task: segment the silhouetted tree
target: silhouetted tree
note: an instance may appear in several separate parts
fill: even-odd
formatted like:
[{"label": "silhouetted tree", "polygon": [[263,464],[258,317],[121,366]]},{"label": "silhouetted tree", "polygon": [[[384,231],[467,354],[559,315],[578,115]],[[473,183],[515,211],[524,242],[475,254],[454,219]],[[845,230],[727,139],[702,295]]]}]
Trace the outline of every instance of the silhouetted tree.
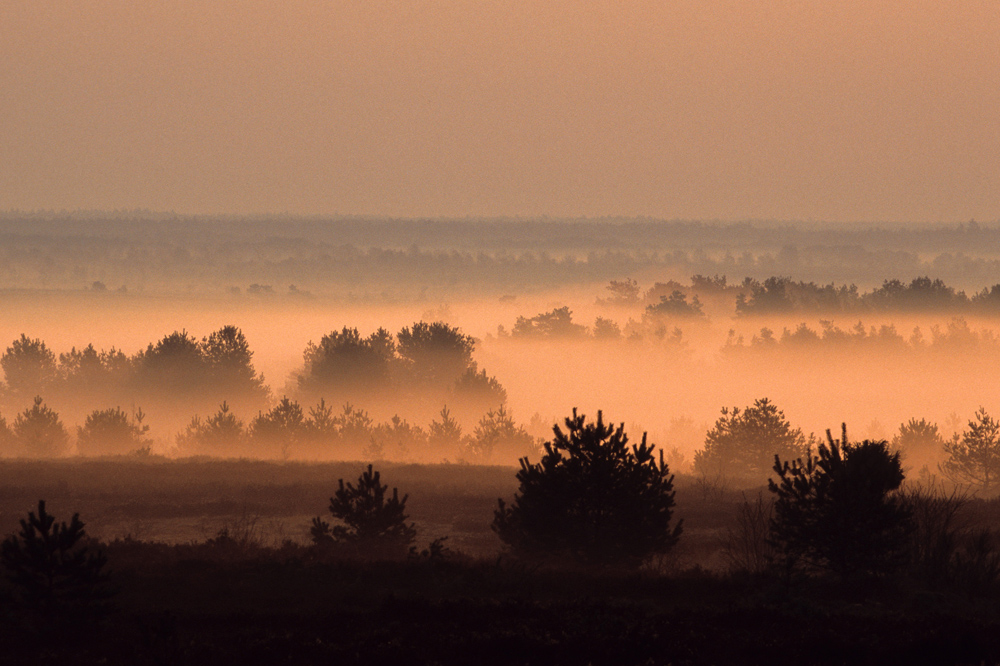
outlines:
[{"label": "silhouetted tree", "polygon": [[13,437],[19,449],[28,456],[37,457],[50,457],[64,455],[68,452],[69,435],[56,412],[44,404],[40,396],[36,396],[33,406],[18,414],[12,426]]},{"label": "silhouetted tree", "polygon": [[229,399],[244,399],[249,402],[260,402],[267,399],[268,391],[263,379],[254,368],[252,361],[253,354],[241,329],[232,325],[227,325],[212,333],[202,341],[201,348],[211,374],[211,382],[217,397],[225,397]]},{"label": "silhouetted tree", "polygon": [[359,408],[355,408],[348,402],[340,414],[333,418],[341,441],[348,445],[356,447],[363,446],[369,443],[374,432],[374,422],[367,412]]},{"label": "silhouetted tree", "polygon": [[969,483],[985,493],[992,493],[1000,479],[1000,423],[994,419],[981,407],[976,413],[974,419],[968,422],[968,428],[962,433],[961,438],[944,443],[944,451],[948,458],[940,465],[941,471],[956,483]]},{"label": "silhouetted tree", "polygon": [[322,338],[318,344],[309,343],[304,353],[305,367],[298,379],[299,389],[309,396],[337,399],[367,397],[390,388],[395,361],[395,342],[388,331],[381,329],[363,339],[356,328],[344,327],[342,331],[334,331]]},{"label": "silhouetted tree", "polygon": [[23,402],[32,396],[48,392],[56,382],[58,378],[56,359],[54,353],[39,339],[31,339],[22,333],[19,339],[13,341],[0,359],[0,366],[4,371],[9,402]]},{"label": "silhouetted tree", "polygon": [[694,466],[697,473],[708,476],[736,476],[763,477],[771,467],[774,454],[786,459],[802,456],[805,449],[805,439],[800,429],[793,429],[780,410],[766,398],[755,400],[754,405],[743,410],[723,408],[722,415],[706,435],[705,448],[695,453]]},{"label": "silhouetted tree", "polygon": [[866,440],[858,444],[848,443],[844,425],[842,438],[835,441],[827,430],[827,444],[820,444],[817,455],[784,462],[775,454],[773,468],[778,480],[769,479],[769,490],[776,495],[770,529],[773,542],[790,567],[800,564],[841,574],[883,574],[895,570],[905,562],[910,537],[914,527],[909,507],[896,492],[904,478],[898,453],[890,453],[887,441]]},{"label": "silhouetted tree", "polygon": [[139,410],[130,415],[118,407],[101,410],[95,410],[88,415],[83,426],[77,428],[77,448],[80,455],[124,454],[136,451],[149,446],[152,442],[147,437],[150,427],[141,423],[145,415]]},{"label": "silhouetted tree", "polygon": [[206,397],[211,387],[208,383],[209,366],[198,340],[185,331],[174,331],[135,356],[135,372],[133,379],[138,394],[158,400],[174,401],[182,399],[189,403],[196,404]]},{"label": "silhouetted tree", "polygon": [[506,402],[507,398],[506,390],[495,377],[488,376],[485,370],[478,370],[474,364],[458,379],[453,388],[452,394],[457,402],[461,404],[464,411],[480,411],[498,406]]},{"label": "silhouetted tree", "polygon": [[422,452],[426,447],[427,435],[420,426],[412,425],[406,420],[395,414],[389,422],[381,423],[375,428],[372,435],[382,447],[388,446],[393,458],[405,458],[408,454]]},{"label": "silhouetted tree", "polygon": [[911,464],[915,462],[922,463],[938,458],[944,449],[945,441],[940,433],[937,425],[931,423],[924,419],[911,418],[908,422],[901,424],[898,431],[892,438],[892,447],[901,453],[903,460]]},{"label": "silhouetted tree", "polygon": [[625,280],[613,280],[606,286],[606,290],[610,292],[610,297],[602,302],[610,305],[629,305],[638,303],[640,296],[640,289],[637,281],[627,277]]},{"label": "silhouetted tree", "polygon": [[5,454],[11,453],[15,445],[14,435],[8,425],[6,419],[0,416],[0,453]]},{"label": "silhouetted tree", "polygon": [[427,323],[419,322],[410,327],[404,327],[397,335],[397,350],[406,371],[418,384],[436,386],[443,388],[451,386],[470,368],[475,368],[471,357],[474,350],[474,341],[472,337],[464,334],[457,328],[442,322]]},{"label": "silhouetted tree", "polygon": [[620,326],[612,320],[598,316],[595,320],[592,332],[593,338],[601,340],[617,340],[622,338],[622,332]]},{"label": "silhouetted tree", "polygon": [[356,485],[339,480],[339,488],[331,499],[329,510],[339,523],[332,526],[318,517],[314,518],[311,533],[314,544],[321,545],[341,543],[354,547],[359,553],[372,556],[395,558],[405,556],[416,535],[414,524],[406,524],[405,506],[408,496],[399,497],[397,489],[393,487],[391,497],[385,496],[389,486],[381,484],[380,473],[368,465],[367,470],[360,476]]},{"label": "silhouetted tree", "polygon": [[586,327],[572,322],[572,313],[567,305],[529,318],[518,316],[511,333],[515,337],[529,337],[534,336],[550,338],[571,338],[580,337],[586,334]]},{"label": "silhouetted tree", "polygon": [[537,448],[534,438],[521,426],[517,425],[512,416],[506,409],[505,405],[501,405],[495,410],[491,410],[479,420],[470,439],[466,441],[465,450],[473,461],[483,463],[499,458],[514,460],[533,453]]},{"label": "silhouetted tree", "polygon": [[339,435],[337,423],[332,407],[326,403],[325,399],[321,399],[315,406],[310,408],[308,417],[305,422],[306,438],[309,443],[315,447],[316,453],[333,445]]},{"label": "silhouetted tree", "polygon": [[0,558],[9,578],[15,585],[19,593],[19,601],[42,612],[46,620],[72,611],[80,619],[81,612],[91,616],[112,593],[108,586],[108,576],[103,570],[106,560],[102,553],[90,551],[82,542],[85,537],[84,524],[75,513],[69,524],[64,522],[56,523],[54,517],[47,513],[44,501],[39,501],[37,515],[30,511],[27,519],[20,520],[21,529],[18,534],[9,536],[0,547]]},{"label": "silhouetted tree", "polygon": [[510,507],[500,498],[492,526],[502,541],[520,555],[568,558],[586,564],[636,566],[652,554],[668,552],[677,542],[682,530],[682,521],[671,527],[675,502],[672,477],[661,455],[658,461],[644,434],[642,443],[630,447],[623,427],[606,426],[600,411],[595,423],[588,423],[574,408],[573,416],[565,421],[566,433],[556,424],[553,440],[545,443],[545,454],[537,465],[524,458],[517,474],[519,489]]},{"label": "silhouetted tree", "polygon": [[438,452],[443,451],[457,451],[462,439],[462,427],[452,415],[447,406],[444,406],[439,414],[440,420],[431,420],[428,431],[428,443],[430,448],[434,449]]},{"label": "silhouetted tree", "polygon": [[279,454],[286,459],[306,439],[308,427],[304,413],[299,403],[283,397],[276,406],[267,412],[259,413],[249,426],[248,433],[255,453],[269,455]]},{"label": "silhouetted tree", "polygon": [[178,447],[185,452],[213,455],[235,455],[241,453],[245,445],[246,431],[243,422],[231,412],[228,403],[224,401],[216,413],[204,422],[198,415],[194,416],[184,432],[177,437]]}]

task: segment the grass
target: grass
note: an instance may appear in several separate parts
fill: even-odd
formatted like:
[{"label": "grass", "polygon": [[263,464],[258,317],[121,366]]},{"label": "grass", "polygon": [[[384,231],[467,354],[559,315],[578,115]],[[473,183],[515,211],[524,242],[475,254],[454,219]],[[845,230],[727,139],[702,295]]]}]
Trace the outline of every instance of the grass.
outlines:
[{"label": "grass", "polygon": [[[362,463],[318,464],[196,460],[143,462],[109,459],[86,461],[0,461],[0,517],[7,532],[44,496],[57,520],[79,511],[92,534],[101,534],[116,595],[110,612],[102,617],[38,618],[17,609],[11,584],[0,582],[0,652],[7,663],[139,664],[687,664],[1000,663],[1000,592],[990,585],[976,591],[928,585],[906,578],[852,584],[818,579],[790,583],[767,575],[729,574],[723,548],[745,495],[722,487],[706,495],[694,479],[678,477],[677,506],[686,528],[675,554],[639,572],[541,567],[504,557],[489,525],[497,496],[510,497],[516,489],[513,469],[493,467],[384,465],[383,479],[410,495],[410,514],[422,529],[420,547],[438,536],[448,536],[449,557],[370,562],[305,546],[308,517],[324,514],[337,478],[356,478]],[[963,506],[963,522],[997,525],[998,503],[972,499]],[[202,521],[201,532],[168,539],[161,528],[172,521]],[[114,534],[130,520],[139,534]]]}]

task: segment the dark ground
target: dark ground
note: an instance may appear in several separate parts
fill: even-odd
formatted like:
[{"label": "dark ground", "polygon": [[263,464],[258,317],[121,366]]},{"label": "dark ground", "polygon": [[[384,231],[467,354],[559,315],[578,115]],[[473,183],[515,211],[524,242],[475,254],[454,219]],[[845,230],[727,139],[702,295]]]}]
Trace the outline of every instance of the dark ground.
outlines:
[{"label": "dark ground", "polygon": [[0,462],[0,519],[6,534],[44,496],[57,520],[68,520],[74,510],[106,531],[115,519],[155,521],[185,515],[210,519],[228,532],[171,544],[107,536],[102,543],[116,594],[102,614],[65,605],[43,615],[17,603],[10,583],[0,583],[0,662],[15,664],[894,664],[1000,664],[1000,594],[993,588],[934,587],[905,578],[858,582],[813,580],[796,582],[734,575],[699,565],[719,564],[720,535],[730,524],[739,493],[706,489],[687,479],[679,481],[678,508],[687,528],[678,556],[639,572],[556,569],[521,563],[501,555],[488,526],[497,495],[510,496],[516,488],[511,468],[385,466],[383,478],[411,495],[413,520],[442,529],[419,537],[420,544],[446,534],[453,552],[442,559],[418,555],[402,561],[367,562],[317,550],[256,528],[277,516],[322,515],[337,478],[358,476],[359,463],[320,465],[206,461],[143,463],[112,461],[34,463]]}]

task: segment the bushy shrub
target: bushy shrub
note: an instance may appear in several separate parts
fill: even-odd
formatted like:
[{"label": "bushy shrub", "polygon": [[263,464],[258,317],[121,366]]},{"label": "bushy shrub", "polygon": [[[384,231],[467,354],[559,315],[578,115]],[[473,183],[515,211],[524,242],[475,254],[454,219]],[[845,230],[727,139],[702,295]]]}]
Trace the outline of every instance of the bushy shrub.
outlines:
[{"label": "bushy shrub", "polygon": [[143,449],[152,443],[146,436],[150,426],[141,424],[144,416],[141,410],[131,415],[118,407],[101,410],[95,410],[88,415],[83,426],[77,428],[77,448],[80,455],[126,454]]},{"label": "bushy shrub", "polygon": [[283,397],[279,403],[269,411],[259,413],[249,426],[248,433],[255,454],[267,457],[288,457],[297,450],[306,438],[309,430],[304,413],[298,402]]},{"label": "bushy shrub", "polygon": [[13,438],[21,452],[32,457],[53,457],[67,454],[69,446],[69,435],[56,412],[44,404],[43,399],[37,395],[32,406],[16,416],[12,429]]},{"label": "bushy shrub", "polygon": [[246,443],[246,430],[242,421],[231,412],[227,402],[223,402],[216,414],[205,420],[196,415],[191,421],[184,432],[177,439],[178,447],[181,451],[189,454],[232,455],[241,451]]},{"label": "bushy shrub", "polygon": [[636,566],[652,555],[669,551],[679,539],[683,524],[671,526],[674,504],[673,478],[661,455],[658,461],[644,435],[641,444],[629,446],[623,427],[605,425],[600,411],[596,422],[588,423],[574,409],[573,416],[565,421],[566,431],[554,426],[554,440],[545,443],[545,454],[537,465],[523,458],[517,476],[520,486],[511,505],[499,500],[492,527],[501,539],[515,553],[531,557],[560,557],[587,564]]}]

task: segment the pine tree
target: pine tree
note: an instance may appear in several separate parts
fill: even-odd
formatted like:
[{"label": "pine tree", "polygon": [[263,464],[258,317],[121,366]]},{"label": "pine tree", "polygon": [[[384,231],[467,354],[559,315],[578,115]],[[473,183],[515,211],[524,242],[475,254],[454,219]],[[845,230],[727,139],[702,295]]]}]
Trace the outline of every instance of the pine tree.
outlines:
[{"label": "pine tree", "polygon": [[397,489],[393,487],[391,497],[385,497],[389,486],[381,484],[380,473],[368,465],[367,470],[360,476],[356,485],[339,480],[339,487],[330,503],[329,511],[341,523],[332,526],[318,517],[314,518],[311,532],[314,544],[325,545],[337,543],[351,545],[360,553],[377,556],[396,557],[405,555],[416,536],[416,530],[413,524],[406,524],[405,504],[409,496],[399,498]]},{"label": "pine tree", "polygon": [[913,524],[910,510],[896,493],[904,478],[899,453],[890,453],[887,441],[866,440],[860,443],[848,443],[844,425],[842,438],[835,441],[827,430],[828,443],[819,445],[818,455],[784,462],[776,454],[774,468],[779,480],[769,479],[769,490],[776,495],[771,523],[771,542],[784,556],[789,567],[801,564],[813,569],[825,569],[841,575],[856,574],[880,574],[890,572],[903,563]]},{"label": "pine tree", "polygon": [[107,585],[108,575],[103,570],[107,560],[102,553],[91,551],[80,543],[85,536],[84,524],[75,513],[69,524],[64,522],[56,523],[54,517],[47,513],[44,501],[39,501],[37,514],[29,511],[28,518],[20,520],[21,530],[17,535],[11,535],[0,546],[0,558],[9,578],[18,587],[20,600],[26,605],[46,613],[87,610],[99,610],[103,601],[110,597],[111,593]]},{"label": "pine tree", "polygon": [[1000,480],[1000,423],[994,419],[981,407],[976,413],[974,420],[969,421],[968,428],[959,439],[944,444],[944,450],[949,458],[939,467],[943,473],[957,483],[969,483],[989,494]]},{"label": "pine tree", "polygon": [[640,444],[630,446],[622,426],[605,425],[600,411],[596,422],[589,423],[574,409],[573,416],[565,421],[566,431],[554,426],[554,440],[545,443],[545,453],[539,464],[531,464],[523,457],[517,478],[521,485],[510,507],[500,498],[492,526],[502,540],[516,553],[529,556],[551,556],[567,558],[586,564],[636,566],[650,555],[666,552],[676,544],[682,531],[682,522],[671,528],[674,504],[673,479],[660,451],[659,461],[654,454],[655,446],[647,444],[645,434]]},{"label": "pine tree", "polygon": [[779,455],[787,460],[804,454],[806,441],[800,429],[793,428],[775,404],[764,398],[755,401],[754,405],[743,410],[723,408],[721,416],[706,436],[705,449],[695,452],[694,465],[696,471],[704,475],[765,477],[770,468],[773,455]]}]

